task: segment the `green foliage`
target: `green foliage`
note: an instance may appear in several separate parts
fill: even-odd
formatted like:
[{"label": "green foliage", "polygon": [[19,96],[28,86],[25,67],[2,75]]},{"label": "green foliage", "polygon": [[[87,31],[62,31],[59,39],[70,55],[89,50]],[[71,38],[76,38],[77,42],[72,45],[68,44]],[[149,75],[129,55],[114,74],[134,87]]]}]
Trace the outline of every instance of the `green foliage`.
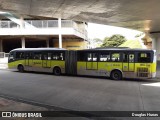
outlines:
[{"label": "green foliage", "polygon": [[106,37],[104,40],[102,45],[100,46],[103,47],[117,47],[122,44],[126,41],[127,41],[125,37],[121,35],[117,34],[114,34],[116,35],[112,35],[111,37]]}]

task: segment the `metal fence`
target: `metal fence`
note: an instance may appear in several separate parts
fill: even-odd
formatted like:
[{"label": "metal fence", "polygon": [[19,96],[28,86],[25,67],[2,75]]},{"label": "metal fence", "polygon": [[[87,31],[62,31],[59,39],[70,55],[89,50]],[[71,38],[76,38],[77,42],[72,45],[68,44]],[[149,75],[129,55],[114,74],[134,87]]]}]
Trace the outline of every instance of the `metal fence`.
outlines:
[{"label": "metal fence", "polygon": [[[24,25],[28,25],[33,26],[35,27],[40,28],[53,28],[58,27],[58,20],[26,20],[23,22],[28,23]],[[20,28],[20,25],[12,21],[0,21],[0,28]],[[62,20],[61,22],[61,26],[64,27],[73,27],[73,25],[74,21],[68,20]]]},{"label": "metal fence", "polygon": [[1,52],[0,53],[0,58],[7,58],[9,55],[9,53]]},{"label": "metal fence", "polygon": [[[58,28],[58,20],[25,20],[24,22],[27,24],[24,24],[25,29],[26,28],[30,26],[38,28]],[[85,28],[81,27],[79,27],[77,23],[73,21],[69,20],[62,20],[61,23],[61,27],[64,28],[73,28],[76,35],[77,35],[85,39],[87,39],[87,30],[86,32]],[[20,26],[20,25],[12,21],[0,21],[0,28],[18,28],[19,30]]]}]

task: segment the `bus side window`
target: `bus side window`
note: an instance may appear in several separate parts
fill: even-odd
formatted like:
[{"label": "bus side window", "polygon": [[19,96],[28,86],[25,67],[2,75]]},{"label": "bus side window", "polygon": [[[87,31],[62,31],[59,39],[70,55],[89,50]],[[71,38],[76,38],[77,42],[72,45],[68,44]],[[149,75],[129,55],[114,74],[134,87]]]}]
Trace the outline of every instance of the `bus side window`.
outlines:
[{"label": "bus side window", "polygon": [[48,60],[48,58],[47,54],[44,54],[43,57],[44,60]]},{"label": "bus side window", "polygon": [[64,60],[64,53],[60,52],[56,52],[52,54],[52,60]]},{"label": "bus side window", "polygon": [[87,61],[98,61],[98,54],[96,53],[88,53],[87,56]]},{"label": "bus side window", "polygon": [[16,59],[24,59],[24,52],[16,52]]},{"label": "bus side window", "polygon": [[120,53],[113,53],[112,52],[111,57],[112,62],[119,62],[120,60]]},{"label": "bus side window", "polygon": [[25,59],[32,59],[32,53],[30,52],[26,52],[25,55]]},{"label": "bus side window", "polygon": [[64,53],[60,53],[59,61],[60,60],[64,60]]},{"label": "bus side window", "polygon": [[78,50],[77,55],[78,58],[76,59],[79,61],[86,61],[86,56],[88,59],[87,54],[86,52],[79,52]]},{"label": "bus side window", "polygon": [[110,61],[110,54],[105,52],[106,53],[100,53],[100,61]]},{"label": "bus side window", "polygon": [[92,53],[88,53],[87,56],[87,61],[92,61]]},{"label": "bus side window", "polygon": [[52,53],[48,53],[48,60],[51,60]]},{"label": "bus side window", "polygon": [[138,53],[138,62],[143,62],[141,63],[145,62],[143,63],[147,62],[151,62],[151,57],[150,53],[146,53],[142,52],[144,53]]},{"label": "bus side window", "polygon": [[92,55],[93,57],[93,61],[97,61],[98,60],[98,56],[97,53],[93,53]]},{"label": "bus side window", "polygon": [[9,55],[9,61],[11,61],[15,60],[14,55],[14,53],[12,51]]},{"label": "bus side window", "polygon": [[123,53],[123,62],[128,62],[128,54],[127,53]]},{"label": "bus side window", "polygon": [[33,58],[39,60],[43,59],[42,58],[42,54],[40,52],[36,52],[35,51],[34,56]]}]

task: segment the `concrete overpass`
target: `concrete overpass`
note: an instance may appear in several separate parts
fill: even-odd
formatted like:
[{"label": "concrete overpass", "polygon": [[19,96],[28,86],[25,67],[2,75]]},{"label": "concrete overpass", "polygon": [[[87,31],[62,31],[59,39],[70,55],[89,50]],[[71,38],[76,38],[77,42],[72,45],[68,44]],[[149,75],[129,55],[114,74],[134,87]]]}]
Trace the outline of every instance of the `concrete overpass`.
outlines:
[{"label": "concrete overpass", "polygon": [[18,14],[23,15],[27,15],[41,17],[50,17],[68,19],[74,20],[81,21],[91,22],[104,24],[118,26],[144,31],[146,34],[147,39],[152,36],[153,44],[153,49],[157,49],[158,56],[160,56],[160,48],[157,47],[160,43],[160,25],[159,23],[160,19],[160,15],[159,13],[160,9],[159,4],[160,6],[160,1],[158,0],[133,0],[135,1],[127,0],[74,0],[55,0],[57,1],[49,0],[6,0],[0,0],[1,3],[0,8],[1,11],[9,11],[9,12]]}]

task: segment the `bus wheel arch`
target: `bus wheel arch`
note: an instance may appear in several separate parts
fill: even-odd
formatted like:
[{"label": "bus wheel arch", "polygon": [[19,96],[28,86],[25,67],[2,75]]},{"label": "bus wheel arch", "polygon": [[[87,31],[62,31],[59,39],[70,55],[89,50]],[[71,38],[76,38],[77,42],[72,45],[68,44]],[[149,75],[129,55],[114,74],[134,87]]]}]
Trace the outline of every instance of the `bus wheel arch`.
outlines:
[{"label": "bus wheel arch", "polygon": [[112,70],[110,74],[110,78],[114,80],[121,80],[123,78],[122,71],[119,70],[119,69],[116,69]]},{"label": "bus wheel arch", "polygon": [[24,66],[21,64],[20,63],[17,67],[18,71],[20,72],[24,72]]},{"label": "bus wheel arch", "polygon": [[59,76],[57,75],[61,75],[61,68],[59,66],[55,66],[53,69],[53,74]]}]

